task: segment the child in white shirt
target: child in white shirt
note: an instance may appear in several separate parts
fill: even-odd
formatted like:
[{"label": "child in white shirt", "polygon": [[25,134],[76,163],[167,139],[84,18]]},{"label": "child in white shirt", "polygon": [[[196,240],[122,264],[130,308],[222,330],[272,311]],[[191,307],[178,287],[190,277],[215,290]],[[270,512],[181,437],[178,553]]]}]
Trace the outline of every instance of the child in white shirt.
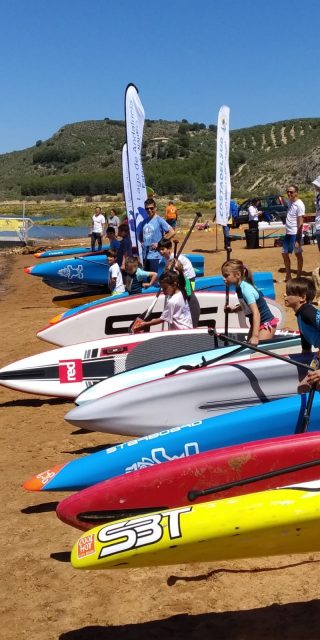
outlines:
[{"label": "child in white shirt", "polygon": [[108,286],[112,295],[120,294],[125,292],[125,289],[121,272],[120,268],[117,262],[117,249],[109,249],[107,252],[107,259],[109,266],[108,282]]}]

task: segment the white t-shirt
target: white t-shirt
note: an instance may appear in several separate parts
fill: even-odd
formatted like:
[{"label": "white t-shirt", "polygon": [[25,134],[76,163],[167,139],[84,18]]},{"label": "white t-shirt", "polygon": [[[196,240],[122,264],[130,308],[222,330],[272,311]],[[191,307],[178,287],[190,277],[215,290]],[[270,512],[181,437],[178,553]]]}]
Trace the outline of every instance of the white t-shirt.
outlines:
[{"label": "white t-shirt", "polygon": [[92,230],[94,233],[98,233],[102,234],[103,230],[103,226],[105,223],[105,218],[102,213],[98,215],[93,215],[92,218]]},{"label": "white t-shirt", "polygon": [[305,206],[301,199],[298,199],[290,204],[287,213],[285,227],[286,225],[286,234],[291,235],[296,235],[298,230],[298,217],[304,216],[305,212]]},{"label": "white t-shirt", "polygon": [[[178,256],[177,260],[182,264],[183,268],[183,273],[186,278],[191,279],[195,278],[196,274],[192,264],[190,260],[184,255],[182,254]],[[170,259],[174,259],[174,254],[172,253],[170,257]]]},{"label": "white t-shirt", "polygon": [[164,310],[160,319],[168,323],[170,329],[189,329],[193,328],[193,324],[190,310],[188,302],[184,300],[184,298],[181,292],[177,290],[177,292],[167,299]]},{"label": "white t-shirt", "polygon": [[[110,290],[112,291],[116,291],[119,293],[125,292],[125,289],[121,272],[120,268],[118,264],[119,263],[115,263],[109,267],[108,284]],[[112,286],[112,279],[116,279],[116,283],[115,286]]]},{"label": "white t-shirt", "polygon": [[259,214],[258,210],[254,205],[250,205],[248,209],[248,220],[251,221],[257,221],[259,218]]}]

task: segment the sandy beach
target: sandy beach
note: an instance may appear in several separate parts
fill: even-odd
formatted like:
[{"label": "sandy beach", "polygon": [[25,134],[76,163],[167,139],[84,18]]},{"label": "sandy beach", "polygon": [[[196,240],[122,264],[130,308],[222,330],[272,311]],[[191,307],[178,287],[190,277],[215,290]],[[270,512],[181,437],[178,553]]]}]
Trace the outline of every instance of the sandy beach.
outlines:
[{"label": "sandy beach", "polygon": [[[320,554],[205,564],[199,564],[125,571],[78,572],[71,567],[67,556],[79,535],[78,531],[61,523],[55,515],[56,502],[67,494],[41,493],[28,493],[21,488],[21,483],[29,477],[61,462],[93,452],[99,447],[121,441],[119,437],[98,433],[83,433],[64,422],[64,415],[73,404],[62,400],[24,394],[0,387],[1,427],[1,501],[3,517],[1,524],[3,545],[1,568],[1,624],[0,637],[7,640],[136,640],[142,636],[149,639],[173,640],[185,638],[208,640],[266,640],[270,638],[274,640],[315,640],[319,638],[320,600]],[[54,347],[38,339],[35,334],[58,312],[51,302],[57,291],[46,286],[40,279],[26,275],[22,268],[37,262],[33,255],[1,254],[2,279],[0,289],[1,317],[1,366],[22,358]],[[246,250],[244,241],[234,242],[232,256],[242,259],[253,270],[273,271],[277,301],[282,303],[284,290],[281,251],[269,240],[265,249]],[[199,231],[193,234],[186,250],[204,253],[206,275],[219,272],[226,253],[222,250],[215,252],[214,233]],[[308,276],[319,263],[319,252],[315,244],[304,249],[304,274]],[[296,328],[295,316],[288,311],[285,324],[289,328]]]}]

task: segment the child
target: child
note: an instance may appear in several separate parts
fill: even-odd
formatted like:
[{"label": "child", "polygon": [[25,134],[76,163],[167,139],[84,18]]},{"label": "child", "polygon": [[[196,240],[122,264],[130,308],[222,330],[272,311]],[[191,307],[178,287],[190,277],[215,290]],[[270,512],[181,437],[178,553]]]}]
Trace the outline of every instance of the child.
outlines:
[{"label": "child", "polygon": [[[195,328],[199,327],[198,326],[201,311],[199,302],[195,294],[193,289],[192,284],[189,279],[185,277],[183,265],[180,261],[180,255],[178,260],[174,258],[169,260],[166,264],[165,272],[170,271],[177,272],[180,276],[180,282],[183,286],[186,292],[189,306],[192,318],[193,326]],[[193,285],[195,284],[193,281]]]},{"label": "child", "polygon": [[117,249],[109,249],[107,252],[107,259],[109,266],[108,282],[108,286],[112,295],[120,294],[125,292],[125,288],[123,282],[122,274],[121,273],[120,268],[117,262]]},{"label": "child", "polygon": [[152,326],[166,322],[168,323],[169,329],[191,329],[193,326],[191,314],[187,296],[184,285],[181,281],[181,276],[177,272],[167,271],[160,276],[159,280],[162,291],[168,297],[165,302],[164,310],[159,318],[148,321],[142,321],[137,328],[136,332]]},{"label": "child", "polygon": [[[162,257],[160,264],[160,271],[163,264],[165,269],[167,265],[168,261],[174,259],[174,255],[172,251],[172,241],[164,238],[159,241],[158,246],[158,250]],[[195,285],[195,272],[191,262],[184,254],[180,254],[178,258],[179,262],[182,264],[184,277],[189,280],[193,290]]]},{"label": "child", "polygon": [[271,312],[261,292],[256,289],[253,282],[251,274],[247,267],[240,260],[232,259],[223,263],[221,270],[225,281],[227,285],[235,285],[240,304],[234,307],[226,306],[226,311],[231,312],[239,312],[241,309],[250,322],[250,329],[247,341],[254,345],[258,344],[260,340],[267,340],[273,337],[275,333],[278,321]]},{"label": "child", "polygon": [[[141,293],[143,288],[147,288],[151,286],[156,282],[157,278],[157,273],[150,271],[146,271],[141,268],[138,258],[132,256],[128,256],[125,260],[125,283],[126,289],[130,295],[138,294]],[[150,282],[145,282],[143,281],[148,278],[150,278]]]},{"label": "child", "polygon": [[124,271],[125,269],[125,260],[127,256],[132,256],[132,245],[130,237],[130,232],[128,224],[122,223],[118,229],[118,235],[121,239],[120,245],[118,251],[118,256],[117,260],[121,270]]},{"label": "child", "polygon": [[106,235],[110,243],[110,248],[118,250],[120,246],[120,241],[116,239],[116,235],[114,227],[110,226],[108,226],[106,230]]},{"label": "child", "polygon": [[[302,277],[298,277],[287,281],[284,297],[285,306],[291,308],[295,313],[301,335],[301,339],[302,353],[310,354],[312,345],[320,350],[320,311],[315,308],[311,303],[315,296],[315,286],[311,278]],[[320,370],[318,369],[308,373],[306,377],[301,383],[299,391],[302,392],[302,385],[306,382],[309,384],[320,383]],[[319,360],[319,353],[314,360]]]}]

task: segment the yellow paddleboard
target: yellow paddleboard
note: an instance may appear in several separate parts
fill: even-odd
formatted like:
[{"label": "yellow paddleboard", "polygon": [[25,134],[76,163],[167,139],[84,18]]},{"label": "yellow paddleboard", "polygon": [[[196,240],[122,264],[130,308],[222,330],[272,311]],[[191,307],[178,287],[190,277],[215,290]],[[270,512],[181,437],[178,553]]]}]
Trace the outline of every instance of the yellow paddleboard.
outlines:
[{"label": "yellow paddleboard", "polygon": [[136,518],[124,519],[108,525],[96,527],[79,538],[72,551],[71,560],[73,567],[81,569],[97,569],[128,568],[176,564],[194,562],[206,562],[255,557],[320,551],[320,480],[291,487],[273,490],[189,506],[149,513]]}]

